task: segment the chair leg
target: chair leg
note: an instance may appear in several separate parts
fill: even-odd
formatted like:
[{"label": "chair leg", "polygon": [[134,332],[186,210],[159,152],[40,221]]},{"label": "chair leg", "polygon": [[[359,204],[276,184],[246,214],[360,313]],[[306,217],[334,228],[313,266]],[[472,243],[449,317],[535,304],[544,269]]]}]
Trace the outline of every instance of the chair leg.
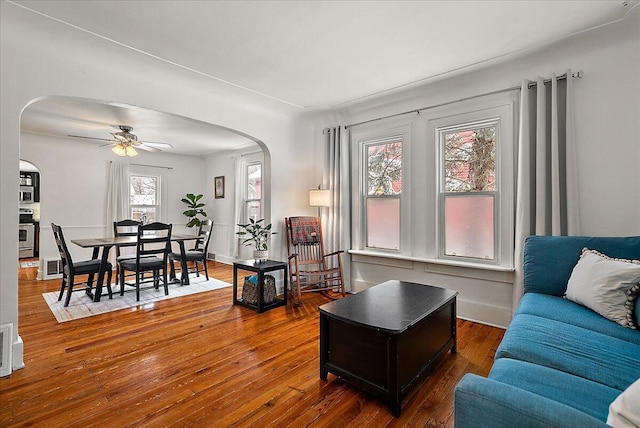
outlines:
[{"label": "chair leg", "polygon": [[73,274],[69,274],[67,278],[68,283],[67,284],[67,293],[65,301],[64,307],[66,307],[70,304],[71,295],[73,291],[73,287],[74,281],[75,279]]},{"label": "chair leg", "polygon": [[124,278],[125,278],[124,272],[125,272],[124,268],[120,268],[120,295],[123,296],[124,294],[125,282]]},{"label": "chair leg", "polygon": [[175,269],[174,260],[170,258],[169,262],[170,264],[170,276],[171,280],[177,279],[176,278],[176,274]]},{"label": "chair leg", "polygon": [[166,267],[162,269],[163,275],[163,280],[165,296],[169,294],[167,279],[167,276]]},{"label": "chair leg", "polygon": [[61,289],[59,295],[58,301],[61,301],[64,294],[65,288],[67,284],[66,285],[67,278],[66,274],[63,273],[63,275],[61,285]]},{"label": "chair leg", "polygon": [[135,282],[136,290],[136,300],[139,301],[140,299],[140,272],[136,272],[136,284]]},{"label": "chair leg", "polygon": [[111,284],[112,274],[113,274],[112,270],[109,270],[108,272],[107,283],[107,287],[109,298],[110,299],[112,299],[113,295],[112,294],[112,289]]},{"label": "chair leg", "polygon": [[202,263],[203,263],[203,267],[205,274],[205,276],[207,281],[209,280],[207,264],[207,261],[206,256],[205,258]]}]

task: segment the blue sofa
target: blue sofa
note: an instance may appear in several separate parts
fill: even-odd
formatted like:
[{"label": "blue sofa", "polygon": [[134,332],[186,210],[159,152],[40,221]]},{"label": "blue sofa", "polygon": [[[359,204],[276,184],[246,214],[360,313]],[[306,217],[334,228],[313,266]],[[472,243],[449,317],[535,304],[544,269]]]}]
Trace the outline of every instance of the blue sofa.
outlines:
[{"label": "blue sofa", "polygon": [[[455,388],[454,405],[455,426],[459,428],[494,427],[605,427],[610,403],[624,390],[640,376],[640,331],[624,327],[603,317],[587,308],[563,298],[570,275],[579,258],[583,247],[596,250],[611,257],[640,260],[640,237],[554,237],[532,236],[526,240],[524,251],[523,279],[524,295],[496,353],[494,364],[487,378],[471,374],[465,375]],[[640,303],[635,301],[636,321],[640,312]]]}]

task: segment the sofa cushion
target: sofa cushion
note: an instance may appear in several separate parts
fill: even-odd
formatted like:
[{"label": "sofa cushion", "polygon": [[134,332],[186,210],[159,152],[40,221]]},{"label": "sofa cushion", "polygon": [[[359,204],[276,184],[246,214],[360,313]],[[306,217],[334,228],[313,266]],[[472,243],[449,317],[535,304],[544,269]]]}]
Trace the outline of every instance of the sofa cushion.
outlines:
[{"label": "sofa cushion", "polygon": [[566,236],[557,237],[551,236],[529,236],[525,242],[523,264],[523,285],[525,293],[534,292],[561,296],[565,293],[568,280],[574,267],[578,261],[581,251],[585,247],[598,251],[614,258],[635,259],[640,259],[640,236],[628,237],[600,237]]},{"label": "sofa cushion", "polygon": [[573,407],[603,421],[607,419],[609,411],[609,405],[621,392],[620,390],[554,369],[532,363],[505,358],[501,358],[496,361],[490,373],[488,378],[504,383],[509,384],[536,394]]},{"label": "sofa cushion", "polygon": [[496,358],[512,358],[538,364],[585,378],[622,391],[640,376],[640,346],[632,343],[576,326],[545,318],[527,314],[518,314],[513,320],[496,352]]},{"label": "sofa cushion", "polygon": [[584,248],[579,261],[574,268],[568,282],[566,294],[566,298],[589,308],[603,316],[625,327],[635,329],[635,321],[633,317],[633,306],[640,290],[640,260],[614,259],[596,251]]},{"label": "sofa cushion", "polygon": [[616,323],[605,318],[585,307],[560,297],[536,293],[528,293],[523,296],[517,309],[516,314],[528,314],[550,319],[577,326],[640,345],[640,331],[624,328]]}]

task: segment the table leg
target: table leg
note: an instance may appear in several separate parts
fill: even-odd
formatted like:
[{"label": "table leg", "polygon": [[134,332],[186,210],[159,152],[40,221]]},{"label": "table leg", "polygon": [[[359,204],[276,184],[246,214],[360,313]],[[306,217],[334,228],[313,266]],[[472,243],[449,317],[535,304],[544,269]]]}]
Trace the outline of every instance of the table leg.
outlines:
[{"label": "table leg", "polygon": [[283,270],[284,270],[283,286],[284,294],[284,306],[287,306],[288,302],[288,267],[286,264]]},{"label": "table leg", "polygon": [[263,312],[264,300],[263,302],[264,292],[264,272],[261,268],[258,272],[258,282],[257,287],[258,291],[257,302],[257,310],[258,314]]},{"label": "table leg", "polygon": [[[94,302],[99,302],[101,298],[103,283],[108,261],[108,255],[112,246],[105,245],[102,250],[102,254],[99,272],[97,281],[96,286],[94,298]],[[97,251],[97,247],[94,250],[94,256]]]},{"label": "table leg", "polygon": [[237,279],[238,269],[237,265],[234,264],[233,271],[233,303],[234,305],[238,303],[237,296]]},{"label": "table leg", "polygon": [[190,284],[189,279],[187,263],[186,256],[185,244],[183,240],[179,240],[178,243],[180,248],[181,260],[181,284],[184,285],[188,285]]},{"label": "table leg", "polygon": [[[320,327],[320,379],[326,381],[328,377],[328,371],[326,367],[328,347],[328,337],[329,331],[328,327],[329,321],[326,316],[321,312],[319,321]],[[285,280],[285,293],[286,291],[286,278]],[[286,300],[286,293],[285,298]]]}]

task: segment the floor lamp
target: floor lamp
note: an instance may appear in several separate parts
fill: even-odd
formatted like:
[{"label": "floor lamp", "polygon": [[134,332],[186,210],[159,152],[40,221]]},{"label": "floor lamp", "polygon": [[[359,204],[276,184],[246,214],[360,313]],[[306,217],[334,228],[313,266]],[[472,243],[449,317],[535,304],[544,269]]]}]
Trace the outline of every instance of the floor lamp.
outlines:
[{"label": "floor lamp", "polygon": [[321,217],[321,207],[330,207],[330,191],[328,190],[320,189],[320,185],[318,185],[318,188],[309,190],[309,206],[313,206],[317,207],[318,213],[318,217]]}]

